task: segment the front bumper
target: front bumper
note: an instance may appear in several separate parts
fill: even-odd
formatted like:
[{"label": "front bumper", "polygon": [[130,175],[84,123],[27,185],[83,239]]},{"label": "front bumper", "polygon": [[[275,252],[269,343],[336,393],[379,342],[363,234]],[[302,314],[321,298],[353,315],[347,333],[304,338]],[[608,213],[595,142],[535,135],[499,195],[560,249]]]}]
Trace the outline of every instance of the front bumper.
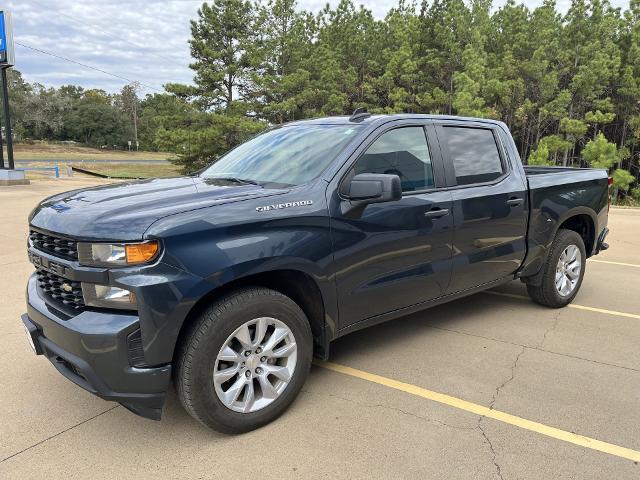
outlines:
[{"label": "front bumper", "polygon": [[65,319],[56,314],[56,310],[43,301],[38,294],[35,275],[31,275],[27,288],[27,313],[22,316],[22,320],[30,334],[37,353],[45,355],[60,373],[84,389],[104,399],[118,402],[135,413],[148,418],[159,420],[171,376],[171,364],[145,368],[130,367],[127,337],[139,329],[139,318],[133,314],[108,311],[86,310],[74,317]]}]

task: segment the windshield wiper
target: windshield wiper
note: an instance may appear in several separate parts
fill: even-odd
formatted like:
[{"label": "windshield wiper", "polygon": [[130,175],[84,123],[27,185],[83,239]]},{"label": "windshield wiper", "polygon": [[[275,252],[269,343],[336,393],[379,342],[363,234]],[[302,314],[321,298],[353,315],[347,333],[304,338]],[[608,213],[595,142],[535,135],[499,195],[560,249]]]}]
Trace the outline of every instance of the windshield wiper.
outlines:
[{"label": "windshield wiper", "polygon": [[228,181],[240,184],[242,184],[260,185],[259,183],[253,180],[234,177],[228,176],[230,177],[204,177],[213,180],[219,180]]}]

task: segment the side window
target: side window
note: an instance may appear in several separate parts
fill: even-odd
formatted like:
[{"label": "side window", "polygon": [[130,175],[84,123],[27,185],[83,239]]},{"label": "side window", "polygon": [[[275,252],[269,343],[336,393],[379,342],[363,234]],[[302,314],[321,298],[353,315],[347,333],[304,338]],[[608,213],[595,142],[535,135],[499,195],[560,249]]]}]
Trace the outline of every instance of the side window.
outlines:
[{"label": "side window", "polygon": [[386,132],[373,143],[357,161],[354,168],[356,174],[366,173],[395,174],[400,177],[403,192],[427,189],[435,187],[432,164],[424,129],[420,127],[403,127]]},{"label": "side window", "polygon": [[479,128],[459,127],[443,127],[449,151],[453,164],[458,186],[487,182],[497,179],[503,174],[503,167],[492,130]]}]

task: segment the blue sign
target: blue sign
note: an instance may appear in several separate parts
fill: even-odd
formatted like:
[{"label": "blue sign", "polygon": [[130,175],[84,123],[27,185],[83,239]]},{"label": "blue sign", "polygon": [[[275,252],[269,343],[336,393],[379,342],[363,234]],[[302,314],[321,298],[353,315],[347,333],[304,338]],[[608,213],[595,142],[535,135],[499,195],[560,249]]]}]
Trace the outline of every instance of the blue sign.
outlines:
[{"label": "blue sign", "polygon": [[6,54],[7,47],[6,44],[5,18],[5,16],[4,12],[0,12],[0,53],[2,53]]},{"label": "blue sign", "polygon": [[4,11],[0,11],[0,65],[6,66],[10,66],[14,65],[13,37],[12,30],[11,13]]}]

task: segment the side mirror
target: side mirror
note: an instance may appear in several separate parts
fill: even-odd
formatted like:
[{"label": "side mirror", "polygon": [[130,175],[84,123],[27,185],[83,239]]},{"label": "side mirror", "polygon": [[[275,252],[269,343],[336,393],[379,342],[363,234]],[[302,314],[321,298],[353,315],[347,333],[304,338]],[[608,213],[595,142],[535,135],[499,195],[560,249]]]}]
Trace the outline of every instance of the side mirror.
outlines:
[{"label": "side mirror", "polygon": [[402,196],[401,182],[399,176],[390,174],[373,174],[365,173],[354,176],[344,184],[343,195],[349,199],[352,203],[363,204],[379,203],[400,200]]}]

